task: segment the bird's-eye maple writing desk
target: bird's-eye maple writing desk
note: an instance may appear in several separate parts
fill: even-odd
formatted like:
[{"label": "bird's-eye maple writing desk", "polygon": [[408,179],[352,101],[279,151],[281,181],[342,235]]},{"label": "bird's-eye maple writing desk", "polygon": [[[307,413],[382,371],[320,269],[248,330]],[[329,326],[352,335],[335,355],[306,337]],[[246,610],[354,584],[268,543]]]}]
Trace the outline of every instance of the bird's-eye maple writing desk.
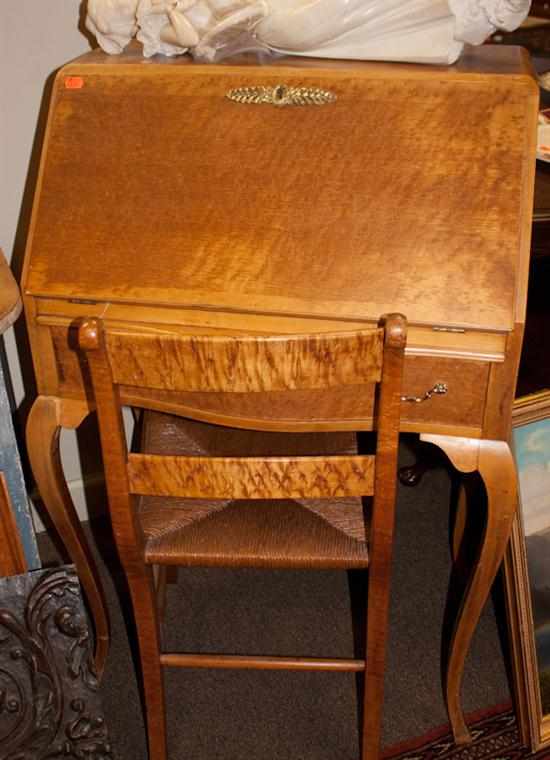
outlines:
[{"label": "bird's-eye maple writing desk", "polygon": [[[75,561],[93,611],[98,633],[98,663],[101,668],[109,638],[101,588],[62,475],[58,442],[60,429],[77,427],[91,409],[83,364],[73,347],[70,327],[79,316],[99,315],[124,330],[138,323],[152,331],[280,333],[354,328],[373,324],[384,312],[403,312],[410,322],[403,401],[403,430],[417,432],[443,449],[460,472],[479,471],[488,492],[487,528],[452,638],[445,693],[456,738],[467,739],[459,698],[462,673],[468,645],[507,543],[516,503],[515,471],[507,440],[524,320],[528,270],[538,93],[526,58],[518,48],[468,49],[458,64],[450,68],[282,58],[264,66],[241,58],[221,65],[197,65],[186,58],[143,60],[136,49],[116,58],[95,51],[64,68],[58,76],[53,95],[26,257],[23,289],[39,392],[29,419],[28,442],[34,475],[48,509]],[[369,429],[372,412],[351,388],[320,403],[315,394],[271,395],[268,405],[261,394],[232,400],[213,393],[200,397],[204,420],[244,427],[284,407],[289,431],[297,429],[292,417],[307,408],[321,431],[330,415],[349,416],[349,429]],[[447,386],[446,394],[426,394],[438,383]],[[195,406],[197,397],[190,395],[183,405]]]}]

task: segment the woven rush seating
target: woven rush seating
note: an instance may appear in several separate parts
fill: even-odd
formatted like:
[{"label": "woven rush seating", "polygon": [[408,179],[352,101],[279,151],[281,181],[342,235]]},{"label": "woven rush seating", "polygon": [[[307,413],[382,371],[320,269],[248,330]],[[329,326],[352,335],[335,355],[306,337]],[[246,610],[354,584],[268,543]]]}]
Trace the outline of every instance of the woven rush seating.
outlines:
[{"label": "woven rush seating", "polygon": [[[367,537],[369,500],[357,498],[329,500],[281,500],[274,502],[263,500],[248,501],[169,499],[143,495],[140,500],[139,516],[145,539],[145,558],[150,563],[209,566],[289,567],[366,567],[368,563]],[[229,429],[148,410],[144,415],[141,451],[145,453],[227,457],[248,455],[261,456],[317,456],[358,453],[356,434],[347,432],[328,433],[287,434]]]}]

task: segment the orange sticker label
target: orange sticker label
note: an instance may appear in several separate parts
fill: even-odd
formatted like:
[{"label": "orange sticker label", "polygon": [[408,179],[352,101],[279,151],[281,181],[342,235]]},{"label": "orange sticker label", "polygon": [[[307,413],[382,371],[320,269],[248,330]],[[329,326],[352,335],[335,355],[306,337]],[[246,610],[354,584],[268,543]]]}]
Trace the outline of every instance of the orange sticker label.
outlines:
[{"label": "orange sticker label", "polygon": [[74,90],[75,89],[79,89],[83,88],[84,84],[84,79],[79,76],[70,76],[65,78],[65,88]]}]

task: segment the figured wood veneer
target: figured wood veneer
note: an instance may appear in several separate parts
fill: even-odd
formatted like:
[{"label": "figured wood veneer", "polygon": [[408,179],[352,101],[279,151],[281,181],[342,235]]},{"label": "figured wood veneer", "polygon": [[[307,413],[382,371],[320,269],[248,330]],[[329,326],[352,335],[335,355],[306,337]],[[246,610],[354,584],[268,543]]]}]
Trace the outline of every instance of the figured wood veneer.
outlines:
[{"label": "figured wood veneer", "polygon": [[[287,429],[300,429],[300,422],[307,419],[312,428],[322,429],[338,420],[350,430],[372,428],[373,408],[373,395],[352,385],[332,388],[328,390],[276,391],[235,394],[222,392],[183,391],[179,395],[176,409],[174,396],[169,400],[163,391],[143,392],[128,384],[120,389],[126,403],[140,405],[140,398],[162,410],[182,413],[195,418],[240,427],[253,427],[261,418],[268,427],[270,419],[274,430],[281,427],[282,420],[286,420]],[[405,395],[420,396],[436,382],[444,382],[449,388],[447,396],[433,397],[428,404],[403,404],[401,416],[402,430],[432,430],[443,425],[457,433],[474,437],[481,434],[491,363],[487,361],[445,356],[419,356],[408,353],[405,366],[403,386]],[[41,329],[45,331],[54,357],[58,393],[67,398],[80,398],[89,384],[89,374],[84,356],[76,351],[76,328],[55,324]],[[194,325],[181,325],[180,334],[198,329]],[[170,334],[176,335],[174,326],[169,325]],[[135,332],[135,326],[130,325],[127,332]],[[116,332],[123,332],[118,322]],[[158,327],[151,332],[159,333]]]},{"label": "figured wood veneer", "polygon": [[[190,457],[236,457],[240,456],[269,457],[289,457],[351,455],[358,455],[357,435],[353,432],[329,433],[278,433],[228,428],[157,412],[145,411],[142,416],[142,429],[140,452],[150,454],[165,454]],[[156,497],[139,498],[140,523],[148,537],[159,537],[169,526],[169,530],[189,527],[192,523],[228,506],[228,500],[205,500]],[[356,496],[343,499],[314,499],[300,500],[300,507],[311,511],[342,534],[365,543],[368,535],[368,514],[361,499]],[[268,513],[264,508],[261,518],[265,524]]]},{"label": "figured wood veneer", "polygon": [[135,494],[177,497],[225,499],[283,499],[332,498],[372,495],[374,479],[374,456],[343,456],[288,458],[215,458],[130,454],[128,461],[128,473],[130,490]]},{"label": "figured wood veneer", "polygon": [[[147,304],[365,320],[393,310],[408,314],[408,322],[511,330],[519,313],[516,285],[525,291],[528,244],[518,220],[531,212],[530,197],[523,191],[534,168],[523,161],[534,114],[525,104],[539,96],[525,60],[519,50],[479,50],[455,67],[402,67],[285,59],[272,66],[257,66],[253,58],[238,59],[223,66],[147,63],[132,53],[117,63],[97,53],[70,64],[56,81],[39,194],[30,242],[33,264],[27,271],[26,289],[35,296],[90,299],[106,303]],[[319,86],[336,92],[337,102],[321,107],[288,108],[245,106],[227,100],[226,92],[235,86],[282,83],[292,86]],[[78,90],[64,88],[65,76],[81,76],[84,86]]]},{"label": "figured wood veneer", "polygon": [[[146,496],[185,497],[193,499],[334,499],[373,494],[383,480],[386,500],[396,487],[385,482],[395,463],[406,323],[402,315],[387,315],[382,329],[318,336],[264,336],[202,337],[197,341],[185,336],[163,336],[147,333],[122,333],[108,328],[96,317],[80,323],[79,344],[87,358],[98,411],[107,478],[113,502],[127,504],[131,493]],[[264,456],[230,457],[180,456],[172,454],[126,454],[120,411],[128,387],[119,383],[133,379],[135,392],[144,394],[139,405],[155,408],[155,396],[148,401],[151,383],[156,384],[162,376],[165,397],[175,396],[175,409],[182,390],[189,383],[210,388],[222,381],[225,392],[240,399],[247,397],[239,390],[244,376],[248,389],[256,388],[251,379],[274,378],[274,358],[279,359],[275,377],[284,378],[290,387],[310,384],[307,370],[311,371],[313,384],[328,378],[330,391],[334,381],[331,375],[337,357],[340,382],[377,377],[382,381],[377,406],[378,445],[376,459],[371,456]],[[345,542],[337,541],[337,550],[326,551],[340,530],[333,524],[317,530],[325,522],[309,511],[305,528],[292,528],[293,519],[273,527],[271,535],[279,539],[288,529],[295,538],[302,533],[300,559],[292,558],[291,564],[337,566],[364,566],[367,560],[366,545],[347,535]],[[144,542],[147,561],[188,562],[192,552],[184,536],[188,523],[184,514],[169,515],[170,505],[161,502],[144,510],[143,534],[137,543]],[[246,553],[246,564],[279,564],[280,548],[269,549],[269,532],[264,534],[260,512],[239,530],[258,535],[256,559],[253,550]],[[239,564],[239,533],[233,545],[222,552],[225,559],[232,556]],[[372,396],[376,383],[366,379],[356,392]],[[140,534],[134,516],[125,529]],[[336,419],[326,427],[338,431],[341,422]],[[233,533],[231,524],[219,532],[223,537]],[[110,474],[114,462],[119,473],[115,481]],[[328,371],[322,369],[323,360],[328,364]],[[310,540],[318,533],[321,541]]]},{"label": "figured wood veneer", "polygon": [[[403,430],[490,437],[506,435],[526,300],[538,93],[526,55],[518,49],[485,46],[467,50],[455,67],[434,67],[284,58],[260,67],[247,55],[214,67],[192,64],[184,59],[146,62],[134,48],[116,59],[96,51],[64,67],[55,84],[23,279],[30,335],[40,394],[89,400],[87,369],[70,335],[69,325],[81,316],[99,315],[120,329],[188,330],[188,334],[332,332],[371,326],[387,310],[404,312],[419,336],[407,351],[405,394],[420,396],[437,382],[447,382],[450,393],[424,404],[402,406]],[[372,400],[353,393],[353,386],[343,386],[321,406],[313,395],[297,403],[289,397],[245,399],[238,413],[227,398],[209,390],[202,399],[181,398],[179,410],[203,410],[206,420],[243,426],[256,424],[274,403],[273,430],[283,417],[287,429],[299,429],[301,418],[321,430],[338,418],[355,430],[372,426]],[[339,100],[319,109],[242,106],[224,97],[231,87],[282,82],[335,90]],[[65,89],[65,76],[81,76],[82,89]],[[128,383],[127,400],[136,399]]]},{"label": "figured wood veneer", "polygon": [[173,391],[232,392],[251,392],[310,389],[325,389],[338,386],[372,383],[380,380],[382,356],[382,330],[287,336],[211,336],[143,335],[110,331],[106,334],[106,345],[110,358],[113,380],[118,384]]}]

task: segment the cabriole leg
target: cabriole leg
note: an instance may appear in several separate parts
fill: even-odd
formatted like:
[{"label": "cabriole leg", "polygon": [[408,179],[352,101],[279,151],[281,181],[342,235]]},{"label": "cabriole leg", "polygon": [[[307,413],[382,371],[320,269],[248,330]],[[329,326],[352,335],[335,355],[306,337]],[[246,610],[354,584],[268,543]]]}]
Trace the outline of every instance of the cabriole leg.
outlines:
[{"label": "cabriole leg", "polygon": [[487,497],[487,511],[486,524],[480,544],[479,551],[461,602],[454,627],[445,677],[445,696],[453,733],[457,743],[466,743],[472,739],[465,723],[460,697],[465,661],[476,626],[507,547],[517,506],[517,482],[515,466],[509,445],[503,441],[478,440],[426,435],[421,439],[434,444],[443,450],[457,470],[464,473],[478,472],[485,486]]},{"label": "cabriole leg", "polygon": [[62,428],[77,428],[89,413],[88,405],[83,402],[63,400],[55,397],[39,396],[33,404],[27,423],[27,448],[34,477],[45,507],[76,569],[92,614],[96,636],[95,660],[98,677],[102,675],[109,646],[109,617],[98,570],[67,487],[60,456],[60,433]]}]

